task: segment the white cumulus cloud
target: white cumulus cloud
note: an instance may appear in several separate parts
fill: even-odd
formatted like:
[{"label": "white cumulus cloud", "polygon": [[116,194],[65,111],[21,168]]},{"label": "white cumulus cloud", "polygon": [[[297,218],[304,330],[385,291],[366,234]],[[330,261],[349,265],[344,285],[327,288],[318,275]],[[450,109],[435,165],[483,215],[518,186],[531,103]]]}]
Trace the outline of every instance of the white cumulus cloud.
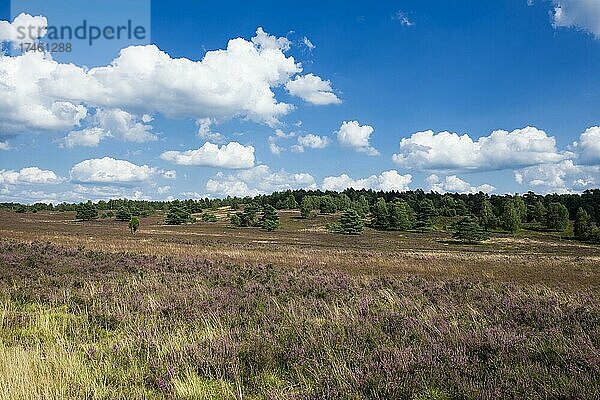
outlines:
[{"label": "white cumulus cloud", "polygon": [[177,151],[169,151],[162,153],[160,157],[164,160],[180,165],[217,167],[233,169],[251,168],[254,164],[255,157],[254,152],[255,150],[253,146],[245,146],[236,142],[231,142],[225,145],[220,146],[209,142],[207,142],[197,150]]},{"label": "white cumulus cloud", "polygon": [[554,9],[552,15],[554,28],[561,27],[573,28],[583,30],[593,34],[596,38],[600,38],[600,1],[596,0],[553,0],[554,4]]},{"label": "white cumulus cloud", "polygon": [[17,45],[21,43],[31,43],[42,37],[46,34],[46,29],[48,25],[46,17],[40,16],[32,16],[25,13],[20,13],[11,23],[7,21],[0,21],[0,42],[10,42]]},{"label": "white cumulus cloud", "polygon": [[358,121],[350,121],[348,122],[344,121],[337,132],[338,143],[343,146],[352,148],[357,151],[365,153],[372,156],[380,155],[378,151],[370,145],[370,137],[374,130],[373,126],[366,125],[362,125],[362,127]]},{"label": "white cumulus cloud", "polygon": [[[89,69],[58,62],[39,52],[28,52],[22,55],[0,57],[0,87],[5,95],[0,97],[0,129],[9,132],[29,130],[76,130],[90,109],[120,110],[135,115],[161,114],[169,118],[219,119],[242,118],[276,126],[280,117],[289,113],[294,106],[276,100],[274,89],[285,85],[296,75],[302,72],[302,66],[285,53],[289,48],[289,40],[268,35],[260,27],[251,41],[240,38],[230,40],[225,49],[206,52],[201,60],[196,61],[185,58],[174,58],[154,45],[126,47],[109,65]],[[295,80],[294,90],[316,103],[333,102],[337,97],[328,91],[329,83],[316,75]],[[134,125],[126,138],[139,141],[150,137],[148,131]]]},{"label": "white cumulus cloud", "polygon": [[548,136],[545,132],[534,127],[527,127],[510,132],[503,130],[496,130],[489,135],[481,137],[474,141],[468,134],[460,135],[446,131],[435,134],[432,130],[416,133],[407,138],[403,138],[400,143],[400,152],[393,155],[393,162],[406,167],[430,170],[497,170],[509,168],[517,168],[544,163],[557,162],[567,158],[570,154],[562,153],[557,150],[555,138]]},{"label": "white cumulus cloud", "polygon": [[596,165],[577,165],[571,160],[566,160],[558,163],[537,165],[525,168],[515,171],[515,179],[518,184],[526,186],[527,189],[549,193],[561,193],[578,192],[596,187],[600,182],[600,166]]},{"label": "white cumulus cloud", "polygon": [[312,134],[301,136],[298,137],[298,144],[305,147],[316,149],[322,149],[328,146],[330,142],[329,138],[325,136],[319,136]]},{"label": "white cumulus cloud", "polygon": [[477,186],[472,185],[464,180],[454,175],[447,176],[443,179],[440,179],[435,173],[425,178],[430,190],[440,193],[452,192],[459,193],[476,193],[480,192],[487,193],[491,193],[497,189],[493,186],[488,184],[484,184]]},{"label": "white cumulus cloud", "polygon": [[409,174],[401,175],[395,170],[383,171],[380,175],[372,175],[366,178],[354,179],[345,174],[338,176],[332,176],[324,178],[322,186],[323,190],[342,191],[348,188],[353,188],[358,190],[363,189],[368,189],[388,191],[404,191],[409,190],[409,185],[412,181],[412,176]]},{"label": "white cumulus cloud", "polygon": [[145,165],[140,166],[127,161],[106,157],[99,159],[91,159],[85,160],[73,166],[70,172],[71,181],[77,183],[106,184],[122,184],[146,182],[156,176],[162,176],[166,178],[173,175],[173,171],[162,171],[156,168]]},{"label": "white cumulus cloud", "polygon": [[70,148],[78,146],[96,147],[104,138],[115,138],[127,142],[141,143],[158,140],[157,136],[151,132],[152,126],[147,124],[144,119],[149,123],[148,116],[144,115],[141,119],[125,111],[119,109],[105,110],[99,109],[91,119],[92,126],[84,129],[70,132],[63,140],[66,147]]},{"label": "white cumulus cloud", "polygon": [[579,162],[586,164],[600,163],[600,126],[595,126],[587,129],[580,136],[579,141],[574,143],[573,146],[579,157]]},{"label": "white cumulus cloud", "polygon": [[54,172],[50,170],[43,170],[37,167],[27,167],[18,171],[10,170],[0,170],[0,184],[7,185],[30,184],[59,184],[65,181],[65,179],[59,176]]},{"label": "white cumulus cloud", "polygon": [[291,95],[298,97],[312,104],[319,105],[340,104],[341,100],[334,94],[331,86],[331,82],[322,80],[319,76],[310,73],[303,76],[296,76],[296,78],[286,83],[286,88]]},{"label": "white cumulus cloud", "polygon": [[303,153],[305,147],[315,149],[322,149],[326,147],[330,144],[330,139],[325,136],[320,136],[312,134],[306,134],[308,135],[299,136],[297,139],[297,144],[293,145],[291,148],[292,151],[298,153]]},{"label": "white cumulus cloud", "polygon": [[267,165],[260,165],[253,168],[226,175],[220,172],[214,177],[208,180],[206,186],[206,190],[209,194],[223,197],[228,196],[253,196],[291,189],[316,189],[315,179],[309,173],[289,173],[283,170],[273,172]]}]

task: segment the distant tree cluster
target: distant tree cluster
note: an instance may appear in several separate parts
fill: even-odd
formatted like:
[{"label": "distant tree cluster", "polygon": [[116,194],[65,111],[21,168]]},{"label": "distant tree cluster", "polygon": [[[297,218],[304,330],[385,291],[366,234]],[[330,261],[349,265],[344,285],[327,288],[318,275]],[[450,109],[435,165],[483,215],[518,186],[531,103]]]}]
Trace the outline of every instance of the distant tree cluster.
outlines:
[{"label": "distant tree cluster", "polygon": [[311,218],[318,214],[328,215],[342,213],[352,208],[364,223],[375,229],[388,230],[413,230],[424,231],[448,228],[464,217],[475,218],[478,225],[485,231],[501,230],[513,233],[518,232],[525,225],[539,229],[561,232],[569,230],[572,221],[577,219],[573,228],[574,235],[583,240],[594,240],[600,224],[600,189],[588,190],[580,194],[556,194],[540,195],[530,192],[520,195],[489,195],[482,193],[467,194],[426,192],[419,190],[402,192],[347,189],[340,193],[331,191],[309,190],[291,190],[253,197],[229,197],[222,199],[199,199],[193,200],[153,201],[118,199],[88,203],[73,204],[63,203],[56,205],[39,203],[28,205],[13,203],[1,203],[0,208],[19,212],[56,211],[75,211],[79,220],[90,220],[98,218],[113,218],[126,222],[134,216],[143,217],[156,212],[164,212],[166,224],[179,224],[193,221],[192,214],[203,213],[202,222],[214,222],[213,213],[205,210],[215,210],[221,207],[228,207],[235,212],[229,217],[234,226],[260,226],[273,230],[272,218],[263,220],[260,214],[269,206],[277,210],[298,209],[302,218]]},{"label": "distant tree cluster", "polygon": [[192,222],[195,222],[195,218],[192,215],[190,211],[185,207],[180,205],[172,205],[168,210],[165,219],[165,224],[170,225],[179,225]]},{"label": "distant tree cluster", "polygon": [[[269,204],[267,204],[261,207],[255,203],[252,203],[245,206],[243,210],[230,216],[230,221],[233,226],[238,227],[261,227],[269,231],[273,231],[279,227],[279,218],[276,208]],[[259,220],[258,214],[261,210],[262,213]]]},{"label": "distant tree cluster", "polygon": [[91,201],[86,202],[88,203],[83,203],[78,206],[76,212],[76,220],[88,221],[93,220],[98,218],[98,210]]},{"label": "distant tree cluster", "polygon": [[589,241],[596,243],[600,243],[600,227],[597,222],[592,221],[591,217],[585,209],[581,208],[577,212],[574,224],[574,236],[580,240]]}]

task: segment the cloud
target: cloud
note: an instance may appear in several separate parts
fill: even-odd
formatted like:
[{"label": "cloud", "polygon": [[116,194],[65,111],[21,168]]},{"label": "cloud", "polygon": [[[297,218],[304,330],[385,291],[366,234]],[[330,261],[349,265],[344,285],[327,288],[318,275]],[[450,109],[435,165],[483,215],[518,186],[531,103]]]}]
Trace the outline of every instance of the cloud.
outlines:
[{"label": "cloud", "polygon": [[157,193],[162,195],[163,194],[168,193],[171,189],[171,187],[167,185],[168,186],[163,186],[159,187],[158,186]]},{"label": "cloud", "polygon": [[144,118],[150,123],[146,114],[141,120],[129,113],[119,109],[105,110],[99,109],[92,118],[92,126],[78,131],[71,131],[63,140],[64,145],[69,148],[79,146],[96,147],[104,138],[116,138],[122,141],[129,142],[141,143],[158,140],[157,136],[151,132],[152,126],[144,122]]},{"label": "cloud", "polygon": [[373,175],[366,178],[358,179],[354,179],[345,174],[338,176],[332,176],[324,178],[322,186],[323,190],[342,191],[348,188],[353,188],[358,190],[363,189],[368,189],[388,191],[404,191],[409,190],[409,185],[412,181],[412,176],[409,174],[405,175],[401,175],[395,170],[390,170],[381,173],[379,176]]},{"label": "cloud", "polygon": [[411,21],[406,13],[402,11],[398,11],[394,14],[393,14],[391,18],[398,21],[404,26],[411,27],[409,26],[414,26],[414,22]]},{"label": "cloud", "polygon": [[312,134],[301,136],[298,137],[298,144],[305,147],[316,149],[322,149],[328,146],[330,142],[329,138],[325,136],[319,136]]},{"label": "cloud", "polygon": [[268,34],[264,31],[262,27],[258,27],[256,31],[256,36],[251,39],[252,43],[260,50],[274,50],[278,51],[285,52],[289,50],[291,46],[291,42],[287,38],[283,37],[277,38]]},{"label": "cloud", "polygon": [[59,184],[64,182],[65,178],[60,177],[54,172],[50,170],[43,170],[37,167],[28,167],[20,170],[21,171],[7,170],[0,170],[0,184],[5,185],[34,184]]},{"label": "cloud", "polygon": [[[16,57],[0,56],[0,89],[4,93],[0,98],[0,130],[7,132],[18,132],[26,130],[69,130],[78,125],[87,116],[87,108],[76,102],[67,101],[60,96],[51,95],[47,89],[43,87],[45,83],[54,81],[59,65],[49,57],[39,52],[28,52]],[[65,77],[65,92],[70,87],[69,80]],[[71,68],[65,64],[63,70]]]},{"label": "cloud", "polygon": [[268,141],[269,149],[272,154],[279,156],[285,149],[277,144],[277,136],[269,136]]},{"label": "cloud", "polygon": [[89,147],[94,147],[98,146],[101,140],[107,136],[106,131],[101,128],[87,128],[82,130],[76,131],[71,131],[63,140],[64,145],[68,148],[72,148],[80,146]]},{"label": "cloud", "polygon": [[75,183],[106,184],[121,184],[146,182],[156,176],[162,176],[168,179],[174,177],[174,171],[163,171],[156,168],[145,165],[140,166],[124,160],[119,160],[108,157],[98,159],[91,159],[85,160],[75,165],[70,172],[71,181]]},{"label": "cloud", "polygon": [[588,164],[600,163],[600,126],[589,127],[584,133],[580,135],[579,141],[574,143],[572,147],[578,153],[579,163]]},{"label": "cloud", "polygon": [[481,192],[486,193],[490,193],[496,190],[495,187],[488,184],[478,185],[480,186],[474,186],[455,175],[447,176],[443,179],[440,179],[437,175],[433,174],[426,178],[426,180],[430,190],[440,193],[452,192],[461,193],[476,193]]},{"label": "cloud", "polygon": [[284,139],[288,139],[292,138],[296,136],[296,133],[294,132],[286,133],[280,129],[276,129],[275,131],[275,135],[277,138]]},{"label": "cloud", "polygon": [[552,16],[554,28],[560,27],[573,28],[589,32],[600,40],[600,1],[596,0],[553,0],[554,6]]},{"label": "cloud", "polygon": [[310,41],[308,37],[304,36],[302,40],[303,43],[309,50],[310,51],[314,50],[316,47],[316,45],[315,45]]},{"label": "cloud", "polygon": [[226,145],[219,146],[210,142],[206,142],[203,146],[196,150],[178,151],[169,151],[162,153],[160,157],[164,160],[180,165],[217,167],[233,169],[250,168],[254,165],[255,158],[254,153],[255,150],[253,146],[245,146],[235,142],[231,142]]},{"label": "cloud", "polygon": [[[268,35],[260,27],[250,41],[240,38],[229,40],[226,49],[206,52],[200,61],[172,57],[154,45],[126,47],[109,65],[87,69],[71,64],[60,63],[39,52],[28,52],[14,57],[6,56],[0,57],[0,88],[7,95],[0,97],[0,130],[14,132],[33,130],[76,130],[87,114],[88,107],[109,110],[119,109],[135,115],[159,113],[168,118],[218,119],[241,118],[273,126],[279,123],[279,118],[289,113],[294,107],[276,99],[274,89],[284,86],[297,74],[302,72],[301,65],[285,53],[289,48],[289,40]],[[297,79],[291,87],[293,91],[318,104],[333,102],[338,98],[330,91],[330,83],[313,74]]]},{"label": "cloud", "polygon": [[600,182],[600,166],[596,165],[588,166],[575,164],[572,160],[566,160],[559,163],[551,164],[545,164],[529,167],[515,171],[515,179],[518,184],[526,186],[535,190],[550,193],[565,193],[581,191],[596,187]]},{"label": "cloud", "polygon": [[294,80],[287,82],[285,86],[288,92],[292,95],[300,98],[311,104],[318,105],[340,104],[341,100],[333,93],[330,80],[325,81],[311,73],[303,76],[296,76]]},{"label": "cloud", "polygon": [[314,149],[322,149],[326,147],[330,144],[330,139],[325,136],[320,136],[312,134],[308,134],[303,136],[299,136],[297,139],[297,144],[291,146],[291,151],[297,153],[303,153],[305,148],[306,147]]},{"label": "cloud", "polygon": [[304,173],[289,173],[283,170],[275,172],[271,171],[269,167],[265,165],[260,165],[250,169],[227,175],[219,173],[214,177],[208,180],[206,186],[206,191],[212,195],[221,196],[253,196],[291,189],[315,189],[316,187],[314,178],[310,174]]},{"label": "cloud", "polygon": [[568,157],[570,154],[557,152],[555,139],[548,136],[545,132],[534,127],[527,127],[510,132],[502,130],[493,131],[491,135],[481,137],[475,141],[467,133],[461,136],[455,133],[443,132],[436,134],[432,131],[417,132],[408,138],[403,138],[400,143],[400,152],[392,157],[394,162],[404,167],[431,170],[498,170],[510,168],[516,168],[544,163],[558,162]]},{"label": "cloud", "polygon": [[0,141],[0,150],[9,150],[10,148],[9,144],[7,143],[9,142],[4,141]]},{"label": "cloud", "polygon": [[0,42],[10,42],[16,45],[23,43],[30,43],[41,37],[45,36],[47,26],[48,26],[46,17],[40,16],[32,16],[21,12],[11,23],[7,21],[0,21]]},{"label": "cloud", "polygon": [[[296,136],[296,132],[290,132],[286,134],[285,132],[280,129],[276,129],[273,136],[268,136],[268,143],[270,152],[275,155],[279,156],[283,152],[287,149],[278,145],[279,139],[290,139]],[[295,146],[292,146],[293,151]]]},{"label": "cloud", "polygon": [[42,190],[14,190],[4,193],[0,190],[0,199],[30,204],[39,202],[56,204],[66,202],[75,203],[90,200],[94,201],[121,198],[125,198],[137,200],[151,200],[150,196],[145,195],[142,191],[137,188],[129,188],[112,186],[73,185],[72,190],[49,192]]},{"label": "cloud", "polygon": [[374,128],[368,125],[361,126],[358,121],[350,121],[348,122],[344,121],[337,132],[338,142],[343,146],[352,148],[357,151],[366,153],[371,156],[379,155],[379,151],[370,146],[370,135],[374,132]]},{"label": "cloud", "polygon": [[227,139],[220,133],[216,132],[212,132],[211,126],[215,123],[211,118],[202,118],[196,121],[198,128],[197,136],[202,139],[215,143],[222,143]]}]

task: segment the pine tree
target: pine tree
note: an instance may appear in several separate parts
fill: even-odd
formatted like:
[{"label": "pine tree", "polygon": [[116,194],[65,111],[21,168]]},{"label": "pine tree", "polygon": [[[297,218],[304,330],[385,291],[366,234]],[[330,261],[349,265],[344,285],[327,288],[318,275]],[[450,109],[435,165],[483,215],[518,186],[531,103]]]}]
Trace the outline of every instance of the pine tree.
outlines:
[{"label": "pine tree", "polygon": [[518,232],[521,226],[521,218],[518,212],[512,199],[508,199],[510,200],[505,201],[501,218],[501,223],[503,228],[509,232],[514,233]]},{"label": "pine tree", "polygon": [[310,218],[313,208],[313,202],[309,196],[305,196],[302,200],[300,208],[301,217],[305,219]]},{"label": "pine tree", "polygon": [[250,203],[245,206],[243,212],[238,214],[240,216],[241,224],[240,226],[247,227],[253,227],[258,225],[257,215],[256,215],[259,209],[258,205],[255,203]]},{"label": "pine tree", "polygon": [[352,207],[352,200],[344,193],[343,193],[338,196],[335,200],[336,209],[339,210],[345,210]]},{"label": "pine tree", "polygon": [[364,195],[360,195],[360,196],[357,203],[355,208],[361,217],[362,217],[366,216],[369,212],[370,208],[368,198]]},{"label": "pine tree", "polygon": [[115,216],[115,219],[118,221],[128,221],[130,220],[132,215],[128,208],[124,207],[120,207]]},{"label": "pine tree", "polygon": [[593,228],[589,215],[583,208],[579,208],[576,217],[574,225],[574,234],[576,238],[583,240],[587,240],[591,236]]},{"label": "pine tree", "polygon": [[405,231],[413,228],[415,221],[415,217],[414,212],[408,203],[400,199],[393,201],[388,208],[389,214],[389,229],[396,230]]},{"label": "pine tree", "polygon": [[429,199],[425,199],[420,202],[418,207],[419,211],[417,216],[417,220],[414,226],[416,230],[425,231],[430,230],[433,228],[435,216],[437,215],[433,202]]},{"label": "pine tree", "polygon": [[561,203],[554,202],[549,204],[547,211],[546,218],[546,226],[548,229],[563,232],[569,225],[569,213],[567,208]]},{"label": "pine tree", "polygon": [[135,216],[132,216],[130,220],[128,225],[130,230],[132,234],[135,234],[138,229],[140,225],[140,222],[139,217]]},{"label": "pine tree", "polygon": [[386,229],[389,225],[389,214],[386,202],[384,198],[378,198],[378,199],[374,206],[373,206],[371,223],[374,228],[381,229]]},{"label": "pine tree", "polygon": [[98,211],[91,201],[87,201],[89,202],[82,204],[78,206],[76,215],[76,219],[81,220],[87,221],[95,219],[98,217]]},{"label": "pine tree", "polygon": [[321,214],[331,214],[336,212],[337,211],[335,203],[331,197],[331,196],[327,195],[320,197],[320,202],[319,206]]},{"label": "pine tree", "polygon": [[489,239],[489,233],[482,228],[477,222],[475,218],[468,216],[463,218],[456,224],[455,231],[453,234],[453,238],[469,243],[477,243]]},{"label": "pine tree", "polygon": [[169,210],[166,216],[165,223],[169,225],[178,225],[193,221],[190,213],[183,207],[179,206],[172,206]]},{"label": "pine tree", "polygon": [[212,223],[217,222],[217,218],[215,214],[207,211],[202,214],[202,221]]},{"label": "pine tree", "polygon": [[519,217],[521,222],[525,222],[527,219],[527,208],[525,203],[522,197],[518,195],[515,195],[512,199],[516,211]]},{"label": "pine tree", "polygon": [[270,205],[266,205],[263,209],[263,213],[261,219],[261,226],[268,231],[273,231],[279,227],[279,218],[276,209]]},{"label": "pine tree", "polygon": [[481,202],[481,207],[479,215],[479,222],[482,227],[487,231],[491,230],[497,226],[497,218],[493,211],[492,205],[489,200],[485,199]]},{"label": "pine tree", "polygon": [[240,227],[241,225],[241,219],[239,213],[235,213],[230,216],[230,224],[236,227]]},{"label": "pine tree", "polygon": [[363,223],[360,217],[356,211],[352,209],[347,209],[342,215],[340,219],[340,232],[344,234],[359,234],[363,231],[364,227]]},{"label": "pine tree", "polygon": [[295,198],[291,193],[285,200],[285,208],[288,209],[294,209],[298,208],[298,204]]}]

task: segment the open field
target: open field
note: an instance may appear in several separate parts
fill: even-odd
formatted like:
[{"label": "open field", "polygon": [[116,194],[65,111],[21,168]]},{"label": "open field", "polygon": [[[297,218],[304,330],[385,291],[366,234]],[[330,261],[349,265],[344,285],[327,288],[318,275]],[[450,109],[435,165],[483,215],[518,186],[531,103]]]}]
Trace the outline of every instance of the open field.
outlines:
[{"label": "open field", "polygon": [[520,283],[542,283],[553,286],[579,288],[584,287],[600,288],[600,246],[560,238],[556,233],[521,231],[518,235],[494,234],[491,241],[482,245],[465,245],[452,242],[448,232],[415,233],[368,230],[361,236],[348,236],[327,232],[325,224],[334,220],[335,216],[322,216],[308,220],[299,219],[296,211],[281,212],[282,228],[272,233],[256,228],[230,229],[224,210],[219,213],[219,222],[174,226],[165,225],[161,214],[142,219],[141,227],[136,235],[130,235],[126,223],[110,219],[81,222],[74,221],[74,213],[49,213],[45,212],[20,214],[0,210],[0,233],[3,237],[26,241],[46,241],[71,247],[112,252],[126,251],[161,256],[165,255],[188,257],[195,256],[219,262],[242,264],[270,263],[279,266],[310,268],[317,267],[335,269],[354,274],[391,274],[403,276],[418,275],[428,278],[456,278],[481,279]]},{"label": "open field", "polygon": [[326,232],[323,227],[333,216],[300,221],[293,212],[282,213],[282,229],[271,233],[254,228],[232,229],[224,222],[164,227],[160,215],[142,219],[141,231],[131,236],[125,224],[109,220],[74,222],[72,213],[0,213],[0,399],[75,398],[122,399],[328,399],[582,398],[596,398],[600,392],[600,277],[600,248],[529,230],[515,237],[496,233],[488,244],[464,245],[450,242],[448,233],[404,233],[367,230],[362,236],[346,236]]}]

